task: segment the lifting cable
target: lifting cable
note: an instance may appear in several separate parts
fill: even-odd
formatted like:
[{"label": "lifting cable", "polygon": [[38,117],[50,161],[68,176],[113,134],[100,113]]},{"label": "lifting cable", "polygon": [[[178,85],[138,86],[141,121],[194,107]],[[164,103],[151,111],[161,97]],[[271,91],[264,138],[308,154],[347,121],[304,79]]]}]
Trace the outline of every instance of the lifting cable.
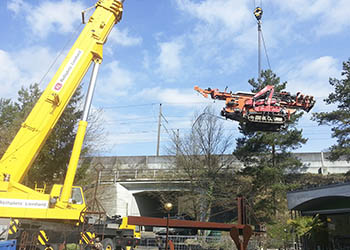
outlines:
[{"label": "lifting cable", "polygon": [[76,28],[75,30],[67,41],[57,55],[53,61],[48,68],[48,69],[44,75],[43,75],[38,84],[40,88],[44,80],[53,67],[56,63],[57,61],[61,56],[67,47],[69,43],[74,39],[72,38],[77,36],[75,35],[79,32],[81,25],[82,27],[82,23],[80,23]]},{"label": "lifting cable", "polygon": [[[257,4],[258,6],[257,2],[259,2],[258,0],[253,0],[253,8],[256,8]],[[263,6],[262,5],[262,0],[260,0],[260,3],[259,5],[262,9]]]},{"label": "lifting cable", "polygon": [[269,57],[268,55],[266,46],[265,41],[262,30],[261,31],[261,36],[263,43],[265,53],[268,65],[270,70],[271,70],[271,67]]},{"label": "lifting cable", "polygon": [[261,20],[263,12],[262,7],[262,0],[260,0],[260,4],[261,5],[257,6],[257,2],[258,1],[254,0],[254,15],[257,21],[258,27],[258,78],[260,81],[261,75],[261,48],[260,50],[261,45],[261,41],[263,42],[264,50],[268,66],[271,71],[271,66],[267,50],[265,41],[262,30],[261,25]]}]

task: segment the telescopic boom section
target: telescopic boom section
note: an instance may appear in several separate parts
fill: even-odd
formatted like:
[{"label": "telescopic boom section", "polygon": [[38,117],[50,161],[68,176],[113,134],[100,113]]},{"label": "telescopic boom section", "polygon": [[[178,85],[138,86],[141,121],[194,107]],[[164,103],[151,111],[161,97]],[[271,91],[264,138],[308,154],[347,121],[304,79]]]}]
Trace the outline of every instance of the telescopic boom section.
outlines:
[{"label": "telescopic boom section", "polygon": [[96,3],[96,9],[60,67],[41,96],[31,112],[23,124],[12,142],[0,161],[0,170],[1,178],[5,177],[12,182],[21,182],[28,171],[46,140],[87,71],[92,62],[99,63],[102,61],[102,56],[103,46],[112,28],[122,17],[122,2],[115,0],[101,0]]}]

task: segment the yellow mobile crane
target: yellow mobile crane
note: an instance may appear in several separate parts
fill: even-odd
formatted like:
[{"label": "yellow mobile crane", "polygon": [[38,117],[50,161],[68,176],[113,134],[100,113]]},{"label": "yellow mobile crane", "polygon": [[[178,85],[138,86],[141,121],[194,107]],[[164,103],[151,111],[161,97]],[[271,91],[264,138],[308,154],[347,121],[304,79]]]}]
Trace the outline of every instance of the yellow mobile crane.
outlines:
[{"label": "yellow mobile crane", "polygon": [[[24,223],[28,221],[28,227],[36,227],[43,234],[48,228],[57,229],[65,225],[72,228],[77,226],[81,220],[81,213],[87,209],[81,187],[74,187],[73,183],[87,126],[87,120],[90,108],[98,70],[103,58],[103,47],[113,26],[121,20],[123,8],[123,0],[98,0],[95,6],[95,10],[63,62],[21,127],[0,161],[0,219],[13,218],[18,219]],[[53,128],[57,122],[91,64],[93,64],[93,68],[87,95],[85,102],[83,116],[79,124],[64,184],[54,184],[49,195],[30,188],[21,183]],[[55,222],[55,227],[51,226]]]}]

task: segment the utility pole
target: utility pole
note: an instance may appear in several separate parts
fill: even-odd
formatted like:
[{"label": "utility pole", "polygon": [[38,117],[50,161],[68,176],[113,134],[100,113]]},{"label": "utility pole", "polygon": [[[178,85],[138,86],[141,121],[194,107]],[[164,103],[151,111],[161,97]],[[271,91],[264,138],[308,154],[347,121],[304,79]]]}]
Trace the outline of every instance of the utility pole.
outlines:
[{"label": "utility pole", "polygon": [[179,153],[179,140],[180,142],[179,137],[179,129],[177,129],[176,136],[176,155],[180,154]]},{"label": "utility pole", "polygon": [[160,102],[159,113],[158,129],[157,147],[156,156],[159,156],[160,139],[160,133],[161,125],[162,109],[162,105]]},{"label": "utility pole", "polygon": [[260,84],[261,80],[261,20],[263,12],[262,8],[260,7],[256,7],[254,11],[254,14],[257,20],[258,28],[258,81]]}]

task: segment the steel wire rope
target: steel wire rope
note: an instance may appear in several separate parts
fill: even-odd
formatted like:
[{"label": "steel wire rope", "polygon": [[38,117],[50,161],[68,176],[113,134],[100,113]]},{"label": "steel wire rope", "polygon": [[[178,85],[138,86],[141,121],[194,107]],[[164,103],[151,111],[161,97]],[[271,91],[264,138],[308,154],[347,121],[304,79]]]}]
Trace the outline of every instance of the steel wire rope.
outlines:
[{"label": "steel wire rope", "polygon": [[[253,4],[254,4],[253,8],[256,8],[257,6],[256,2],[257,4],[257,1],[255,0],[253,0]],[[262,8],[262,0],[260,0],[260,6],[258,6]]]},{"label": "steel wire rope", "polygon": [[[257,0],[253,0],[253,9],[254,9],[258,6],[257,3],[258,1]],[[260,5],[260,7],[261,7],[261,6]]]},{"label": "steel wire rope", "polygon": [[[134,118],[119,120],[110,120],[105,123],[106,124],[120,124],[125,122],[126,121],[144,120],[146,121],[140,121],[135,123],[141,123],[139,124],[146,123],[153,123],[158,121],[146,120],[150,118],[146,117],[142,117],[140,118]],[[180,122],[189,121],[189,119],[193,116],[167,116],[168,123],[171,122]],[[306,125],[302,127],[304,133],[307,133],[312,132],[310,131],[306,131],[310,129],[307,128],[315,128],[315,125]],[[229,119],[226,119],[220,116],[216,115],[211,115],[216,118],[222,120],[229,122],[235,122]],[[315,132],[311,134],[319,134],[319,132],[312,131],[313,132]],[[170,119],[172,118],[184,118],[182,119]],[[329,129],[326,127],[322,128],[325,129]],[[162,115],[163,118],[166,118],[164,117],[166,116]],[[326,133],[327,131],[323,132]],[[304,129],[306,128],[307,130]]]},{"label": "steel wire rope", "polygon": [[17,149],[5,158],[3,156],[0,161],[1,162],[2,162],[9,158],[10,157],[15,153],[21,148],[25,146],[28,143],[33,140],[34,140],[34,138],[38,136],[41,133],[38,133],[36,134],[31,137],[26,141],[19,146],[18,145]]},{"label": "steel wire rope", "polygon": [[[204,102],[164,102],[163,104],[174,105],[178,105],[187,104],[185,105],[192,104],[190,105],[195,104],[208,104],[208,100],[207,102],[202,101]],[[211,100],[210,101],[211,103]]]},{"label": "steel wire rope", "polygon": [[[162,125],[164,128],[166,132],[166,133],[169,137],[174,136],[176,136],[175,129],[171,129],[172,133],[173,134],[171,134],[165,125],[166,124],[162,124]],[[163,115],[162,113],[162,117],[166,122],[167,124],[168,122],[167,120]],[[170,141],[172,141],[171,138]]]},{"label": "steel wire rope", "polygon": [[[166,134],[171,135],[170,130],[173,131],[177,129],[182,130],[191,130],[191,128],[189,127],[172,128],[168,128],[163,122],[162,124],[166,129],[165,133],[161,132],[161,134]],[[127,132],[125,133],[128,134],[139,134],[150,133],[154,133],[157,131],[151,130],[141,131],[135,130],[137,131]],[[315,140],[319,141],[324,140],[329,140],[329,138],[308,138],[310,142]],[[303,133],[306,136],[311,136],[316,134],[310,131],[307,131]],[[230,128],[224,128],[223,130],[227,131],[231,131],[233,130],[237,131],[239,129],[237,128],[234,129]],[[138,124],[147,123],[155,123],[156,121],[146,121],[142,122],[138,122]],[[330,133],[327,133],[326,131],[321,133],[318,132],[317,134],[320,135],[327,135]],[[116,123],[118,124],[125,125],[125,123],[121,122],[120,123]],[[107,124],[108,126],[113,125],[112,121],[111,123]],[[179,121],[188,121],[187,119],[183,119]],[[309,127],[311,128],[315,126],[310,125],[306,127]],[[213,115],[221,119],[226,119]],[[163,114],[162,116],[163,120],[165,117]],[[132,120],[134,119],[129,119]],[[178,121],[180,120],[175,120]]]},{"label": "steel wire rope", "polygon": [[146,103],[144,104],[133,104],[129,105],[113,106],[104,106],[106,107],[102,106],[98,108],[105,109],[112,109],[127,108],[137,107],[146,106],[152,106],[157,104],[159,103]]},{"label": "steel wire rope", "polygon": [[262,28],[261,31],[261,35],[263,43],[265,54],[270,71],[271,69],[272,71],[269,58],[266,47],[265,40],[264,38]]},{"label": "steel wire rope", "polygon": [[[124,125],[128,124],[128,123],[124,121],[129,121],[138,120],[138,118],[134,118],[136,119],[129,119],[121,121],[118,120],[118,122],[110,121],[106,122],[105,124],[109,126],[116,125],[114,124],[120,125]],[[328,131],[317,132],[313,131],[305,131],[304,129],[303,134],[304,135],[306,136],[311,135],[327,135],[329,134]],[[157,121],[153,121],[149,120],[151,121],[146,121],[134,122],[132,123],[143,124],[148,124],[157,123]],[[182,130],[189,130],[192,128],[188,127],[182,127],[178,128],[169,128],[169,130],[181,129]],[[223,130],[227,131],[232,130],[238,130],[235,128],[223,128]],[[181,119],[183,120],[175,120],[175,122],[179,122],[190,121],[186,119]],[[315,126],[307,126],[306,127],[312,128]],[[225,118],[218,117],[218,118],[226,120]],[[169,120],[169,122],[174,122],[170,120]],[[228,122],[232,122],[228,120],[227,120]],[[308,138],[311,139],[313,138]]]},{"label": "steel wire rope", "polygon": [[122,119],[115,119],[107,121],[107,123],[117,123],[127,121],[143,120],[145,120],[145,122],[149,122],[152,120],[148,120],[151,118],[147,117],[137,117],[139,118],[134,118],[124,119],[120,120]]},{"label": "steel wire rope", "polygon": [[120,134],[144,134],[153,133],[157,133],[157,131],[151,130],[146,130],[142,131],[133,131],[125,132],[121,131]]},{"label": "steel wire rope", "polygon": [[[147,103],[143,104],[136,104],[116,106],[101,106],[98,108],[107,109],[111,109],[128,108],[134,107],[147,106],[153,106],[161,103]],[[208,104],[208,102],[162,102],[162,106],[163,104],[174,105],[186,105],[193,104],[197,105],[202,104]]]},{"label": "steel wire rope", "polygon": [[80,23],[76,28],[75,30],[64,45],[55,58],[51,64],[48,68],[48,69],[41,79],[38,84],[40,86],[43,82],[43,81],[52,68],[56,63],[59,57],[61,57],[61,56],[70,42],[71,42],[76,35],[80,29],[80,27],[84,24]]},{"label": "steel wire rope", "polygon": [[[123,134],[130,135],[134,135],[151,134],[155,134],[158,132],[153,130],[149,130],[151,131],[137,131],[123,132]],[[309,139],[309,141],[327,141],[330,139],[328,138],[315,138],[313,139]],[[163,132],[160,133],[163,135],[170,135],[172,134],[168,131],[173,130],[171,131],[175,130],[170,128],[168,129],[167,127],[167,131]],[[172,142],[171,140],[163,138],[162,142]],[[304,152],[306,151],[295,151],[295,153]],[[134,141],[137,143],[144,142],[142,141]],[[179,130],[183,130],[181,127]],[[324,148],[328,148],[327,146]],[[307,150],[306,152],[308,152]]]},{"label": "steel wire rope", "polygon": [[[112,124],[126,125],[130,125],[130,123],[125,121],[122,121],[114,123],[108,122],[104,123],[106,124],[109,125],[107,124],[114,125]],[[156,121],[145,121],[141,122],[142,121],[138,122],[132,122],[132,124],[153,124],[158,122]]]},{"label": "steel wire rope", "polygon": [[[164,123],[161,122],[161,124],[164,128],[167,134],[170,135],[170,134],[167,128]],[[162,112],[161,117],[162,118],[163,118],[166,123],[169,124],[168,120],[167,120],[163,114]]]},{"label": "steel wire rope", "polygon": [[[270,70],[272,70],[271,67],[271,66],[267,50],[265,40],[263,34],[262,28],[260,26],[260,31],[263,44],[264,48],[265,55],[267,60],[268,65]],[[260,0],[260,6],[259,6],[262,10],[263,5],[262,7],[262,0]],[[254,8],[258,7],[256,5],[256,1],[254,0],[254,6],[255,4]]]},{"label": "steel wire rope", "polygon": [[[129,121],[134,121],[145,120],[137,123],[143,123],[158,122],[154,120],[152,120],[153,118],[148,117],[150,116],[146,116],[144,117],[133,118],[125,119],[115,119],[107,121],[103,124],[118,124],[122,122]],[[169,122],[179,122],[188,121],[194,116],[165,116],[167,117]],[[182,119],[171,119],[173,118],[184,118]],[[219,119],[225,119],[223,118],[219,117],[221,118]]]},{"label": "steel wire rope", "polygon": [[[272,70],[270,61],[269,56],[268,54],[266,45],[262,29],[260,30],[261,32],[261,37],[263,42],[264,50],[265,54],[269,69]],[[262,9],[262,0],[260,2],[260,6]],[[315,127],[312,125],[308,125],[310,126],[305,126],[308,127]],[[255,5],[256,7],[256,1],[254,0]],[[304,125],[303,128],[305,127]],[[305,133],[304,134],[305,136]]]}]

